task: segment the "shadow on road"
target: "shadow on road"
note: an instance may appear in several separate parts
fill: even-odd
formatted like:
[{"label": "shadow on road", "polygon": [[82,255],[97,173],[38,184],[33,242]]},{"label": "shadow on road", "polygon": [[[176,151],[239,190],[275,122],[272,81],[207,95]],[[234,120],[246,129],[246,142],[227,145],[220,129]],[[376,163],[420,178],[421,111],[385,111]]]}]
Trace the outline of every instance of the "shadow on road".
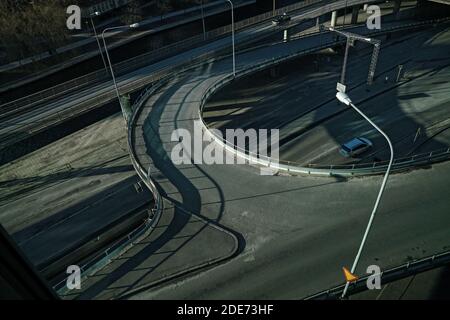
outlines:
[{"label": "shadow on road", "polygon": [[20,178],[0,181],[0,190],[2,190],[2,194],[0,197],[0,205],[4,202],[10,202],[25,195],[28,195],[35,190],[42,191],[49,187],[54,185],[76,177],[80,178],[110,174],[135,171],[132,165],[119,165],[106,167],[109,162],[116,161],[129,156],[127,155],[112,160],[94,167],[74,168],[68,166],[58,172],[52,172],[45,175]]},{"label": "shadow on road", "polygon": [[[179,167],[174,165],[170,159],[170,154],[164,149],[164,145],[169,142],[170,136],[161,134],[159,130],[163,111],[169,104],[170,97],[186,83],[179,81],[160,97],[143,124],[144,139],[146,154],[151,157],[152,176],[156,179],[155,183],[161,195],[165,200],[165,208],[157,229],[161,230],[160,234],[155,240],[146,243],[142,242],[144,246],[138,253],[129,258],[121,265],[92,286],[76,298],[81,299],[88,299],[93,298],[107,290],[117,290],[121,293],[114,293],[114,297],[123,296],[133,290],[159,280],[156,276],[149,282],[152,273],[172,259],[179,252],[202,233],[211,228],[210,223],[234,235],[238,240],[238,246],[236,254],[245,248],[245,242],[242,236],[235,232],[227,229],[219,224],[224,210],[223,192],[215,181],[196,165],[191,165]],[[215,189],[220,199],[220,206],[216,213],[216,218],[208,218],[202,215],[202,201],[199,190],[183,172],[187,170],[190,172],[195,171],[195,176],[199,179],[203,178],[210,181],[210,185],[207,189]],[[132,271],[139,271],[143,271],[125,285],[121,286],[113,285]],[[140,267],[150,256],[162,255],[157,263],[147,268]],[[202,224],[194,232],[187,235],[181,234],[188,226],[194,222]],[[172,192],[167,193],[160,183],[169,183],[174,187]],[[170,242],[177,241],[172,250],[158,251],[166,246],[171,247]],[[199,246],[198,251],[208,248],[211,244],[206,243]],[[183,103],[182,101],[172,123],[176,126],[178,113]],[[193,215],[205,220],[192,221]],[[195,251],[190,253],[194,255],[187,259],[195,259]],[[203,265],[204,261],[198,261],[199,265]],[[213,251],[222,252],[219,248]],[[166,127],[168,122],[164,121]]]},{"label": "shadow on road", "polygon": [[443,269],[440,273],[440,278],[434,288],[430,296],[429,295],[429,299],[438,300],[449,300],[450,298],[450,266],[447,266],[443,268]]}]

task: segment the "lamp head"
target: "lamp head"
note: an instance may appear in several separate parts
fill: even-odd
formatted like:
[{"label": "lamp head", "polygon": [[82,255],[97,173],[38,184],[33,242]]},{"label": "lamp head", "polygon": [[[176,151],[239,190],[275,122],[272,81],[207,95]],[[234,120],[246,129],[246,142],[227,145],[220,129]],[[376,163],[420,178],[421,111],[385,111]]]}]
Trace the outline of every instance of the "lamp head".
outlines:
[{"label": "lamp head", "polygon": [[338,100],[348,106],[348,104],[349,106],[352,102],[349,96],[345,93],[341,92],[337,92],[336,97]]}]

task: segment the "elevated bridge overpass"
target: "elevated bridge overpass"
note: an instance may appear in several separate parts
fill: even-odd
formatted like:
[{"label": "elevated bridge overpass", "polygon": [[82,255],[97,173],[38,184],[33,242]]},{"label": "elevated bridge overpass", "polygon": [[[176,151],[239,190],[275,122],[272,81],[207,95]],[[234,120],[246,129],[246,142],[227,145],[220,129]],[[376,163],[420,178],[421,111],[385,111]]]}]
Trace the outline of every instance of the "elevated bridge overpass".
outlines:
[{"label": "elevated bridge overpass", "polygon": [[[0,105],[0,150],[30,137],[49,128],[81,115],[116,99],[111,81],[105,70],[97,72],[20,99]],[[187,39],[179,44],[164,47],[160,50],[143,55],[115,66],[116,72],[120,74],[117,80],[122,94],[136,91],[156,80],[170,70],[216,55],[220,52],[229,52],[231,48],[230,41],[226,36],[231,32],[231,25],[217,30],[213,30],[208,33],[207,42],[202,35]],[[302,2],[275,10],[275,16],[284,12],[290,12],[293,18],[292,25],[301,24],[306,19],[314,19],[346,7],[378,2],[380,1],[347,0],[333,1],[307,0]],[[271,20],[273,14],[271,10],[265,14],[236,23],[236,45],[247,44],[265,37],[269,34],[276,34],[283,29],[272,26]],[[173,56],[169,56],[175,52],[179,54]]]}]

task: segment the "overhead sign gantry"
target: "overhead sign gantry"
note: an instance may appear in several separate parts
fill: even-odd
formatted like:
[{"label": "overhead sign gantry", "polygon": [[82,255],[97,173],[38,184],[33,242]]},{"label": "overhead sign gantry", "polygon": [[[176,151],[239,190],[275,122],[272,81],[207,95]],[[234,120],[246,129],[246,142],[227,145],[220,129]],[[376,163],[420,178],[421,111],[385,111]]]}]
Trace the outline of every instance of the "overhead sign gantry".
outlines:
[{"label": "overhead sign gantry", "polygon": [[380,40],[362,36],[360,35],[349,32],[338,30],[332,27],[327,28],[333,32],[335,32],[346,37],[347,39],[344,59],[340,82],[338,83],[337,90],[345,93],[346,87],[345,82],[346,72],[349,50],[349,48],[355,45],[355,41],[360,41],[368,43],[373,45],[374,47],[369,68],[367,83],[368,85],[372,85],[375,73],[377,63],[381,44]]}]

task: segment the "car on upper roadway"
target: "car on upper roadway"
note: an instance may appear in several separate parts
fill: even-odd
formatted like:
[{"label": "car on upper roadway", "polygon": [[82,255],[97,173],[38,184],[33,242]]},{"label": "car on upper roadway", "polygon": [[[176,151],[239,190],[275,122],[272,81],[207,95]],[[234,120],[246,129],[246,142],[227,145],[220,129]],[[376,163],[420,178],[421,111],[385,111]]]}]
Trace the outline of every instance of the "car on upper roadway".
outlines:
[{"label": "car on upper roadway", "polygon": [[285,13],[282,14],[284,15],[280,15],[276,17],[272,20],[272,24],[275,25],[279,25],[284,24],[290,21],[291,19],[291,17]]},{"label": "car on upper roadway", "polygon": [[339,151],[342,156],[347,157],[353,157],[362,153],[366,151],[371,148],[373,144],[369,139],[361,137],[356,137],[342,145]]}]

